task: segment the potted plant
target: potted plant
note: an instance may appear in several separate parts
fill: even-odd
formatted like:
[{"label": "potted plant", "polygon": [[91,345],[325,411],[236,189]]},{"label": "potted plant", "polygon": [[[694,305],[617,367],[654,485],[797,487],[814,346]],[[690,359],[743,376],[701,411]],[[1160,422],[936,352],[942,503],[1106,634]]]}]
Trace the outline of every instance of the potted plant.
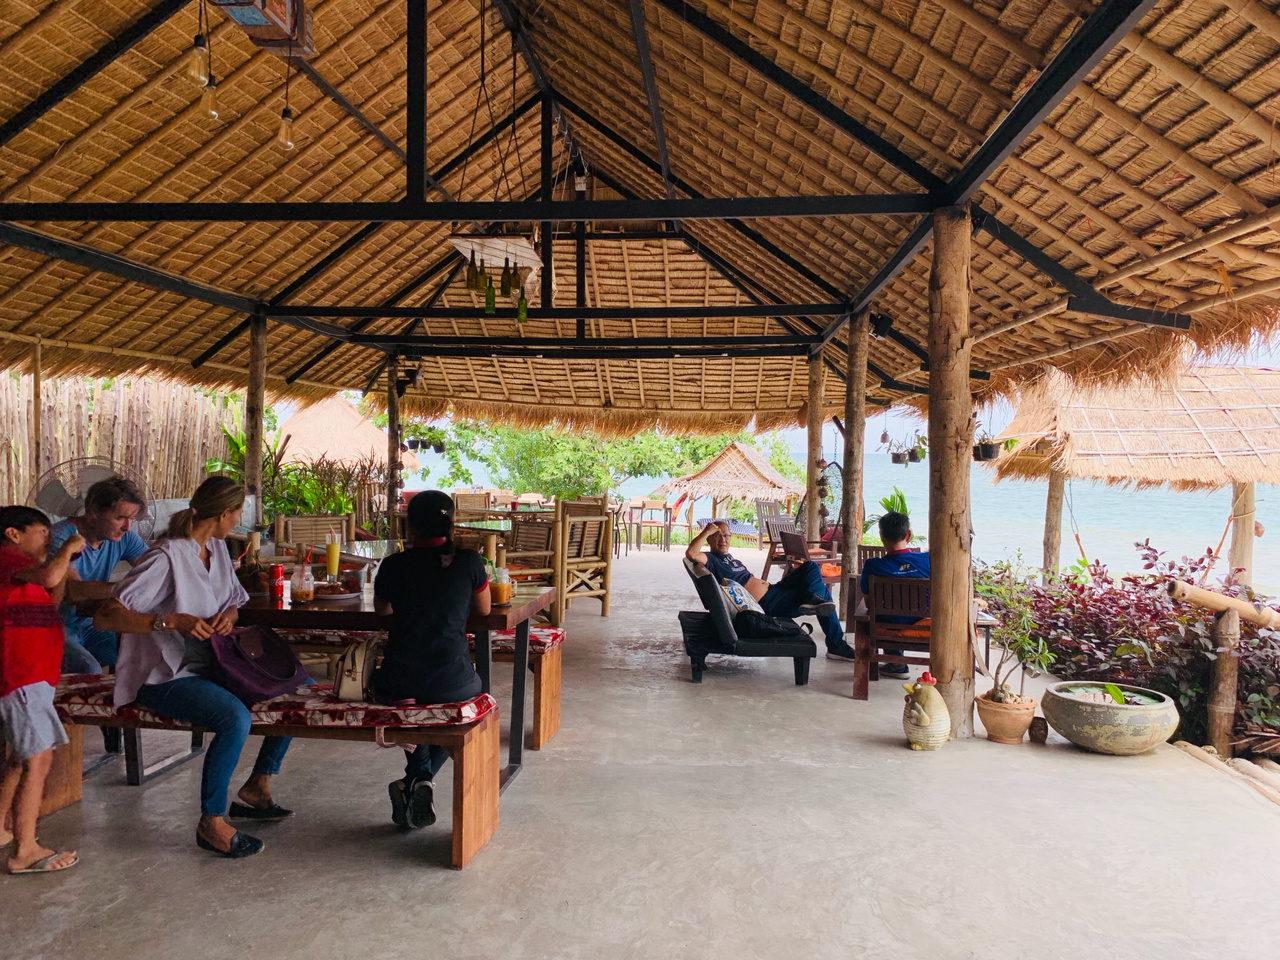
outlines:
[{"label": "potted plant", "polygon": [[[993,687],[975,699],[975,704],[989,740],[1002,743],[1020,743],[1030,726],[1036,705],[1035,699],[1024,694],[1025,679],[1028,672],[1034,676],[1047,671],[1055,657],[1042,637],[1033,638],[1034,624],[1030,602],[1020,591],[1018,582],[1010,574],[1009,578],[988,585],[987,590],[997,592],[999,604],[1003,609],[1000,625],[993,632],[993,638],[1001,648],[1001,656],[992,673]],[[1015,694],[1008,683],[1016,666],[1020,671],[1019,691]]]},{"label": "potted plant", "polygon": [[896,440],[890,443],[888,448],[892,463],[897,464],[906,464],[908,461],[908,446],[904,441]]},{"label": "potted plant", "polygon": [[994,438],[987,431],[981,431],[973,444],[973,459],[978,462],[985,462],[994,461],[1000,455],[1002,448],[1002,443]]},{"label": "potted plant", "polygon": [[1124,756],[1144,753],[1170,738],[1181,719],[1172,698],[1158,691],[1137,686],[1099,681],[1069,680],[1050,685],[1045,692],[1043,710],[1049,725],[1073,744],[1094,752]]},{"label": "potted plant", "polygon": [[927,438],[922,434],[917,432],[913,440],[907,450],[907,462],[919,462],[924,458],[927,448]]}]

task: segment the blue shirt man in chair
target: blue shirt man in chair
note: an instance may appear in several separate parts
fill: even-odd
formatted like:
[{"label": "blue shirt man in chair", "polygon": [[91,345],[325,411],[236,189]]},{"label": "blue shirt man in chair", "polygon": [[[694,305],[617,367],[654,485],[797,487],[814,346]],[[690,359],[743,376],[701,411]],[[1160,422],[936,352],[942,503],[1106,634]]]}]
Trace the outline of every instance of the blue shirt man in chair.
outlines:
[{"label": "blue shirt man in chair", "polygon": [[[881,541],[888,551],[884,556],[869,558],[864,562],[859,581],[861,593],[866,597],[870,576],[925,578],[930,578],[930,561],[928,553],[912,550],[910,544],[912,533],[908,516],[900,512],[890,511],[880,517],[878,524]],[[906,664],[881,664],[880,672],[895,676],[909,676],[909,669]],[[904,623],[915,622],[916,618],[891,617],[885,619]],[[890,655],[902,655],[902,650],[885,650]]]},{"label": "blue shirt man in chair", "polygon": [[704,564],[718,583],[728,580],[741,584],[768,615],[785,619],[809,614],[817,617],[825,635],[828,659],[852,661],[855,654],[846,641],[830,591],[823,581],[820,569],[813,561],[807,561],[789,572],[775,585],[752,575],[744,565],[729,554],[730,532],[727,521],[712,521],[689,544],[684,555],[692,561]]}]

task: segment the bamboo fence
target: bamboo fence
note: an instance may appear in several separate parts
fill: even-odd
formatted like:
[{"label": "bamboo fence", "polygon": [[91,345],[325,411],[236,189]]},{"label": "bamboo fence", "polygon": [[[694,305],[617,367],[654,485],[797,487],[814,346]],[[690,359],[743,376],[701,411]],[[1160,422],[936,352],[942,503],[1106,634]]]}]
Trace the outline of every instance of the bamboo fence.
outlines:
[{"label": "bamboo fence", "polygon": [[143,475],[153,498],[187,497],[206,476],[204,466],[208,457],[225,457],[228,449],[221,427],[235,428],[235,411],[242,401],[209,395],[185,385],[153,379],[98,381],[77,377],[44,380],[41,387],[41,458],[38,468],[31,461],[33,406],[32,376],[0,375],[0,495],[6,503],[26,503],[36,477],[60,462],[79,457],[102,457],[130,466]]}]

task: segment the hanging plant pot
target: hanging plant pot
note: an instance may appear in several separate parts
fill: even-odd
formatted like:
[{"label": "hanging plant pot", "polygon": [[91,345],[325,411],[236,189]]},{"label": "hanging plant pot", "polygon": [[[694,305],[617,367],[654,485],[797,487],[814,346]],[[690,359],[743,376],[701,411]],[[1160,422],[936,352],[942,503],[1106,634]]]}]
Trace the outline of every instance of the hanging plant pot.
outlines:
[{"label": "hanging plant pot", "polygon": [[443,454],[445,450],[445,441],[437,441],[431,445],[431,449],[437,454]]},{"label": "hanging plant pot", "polygon": [[973,445],[973,459],[978,462],[988,462],[997,459],[1002,448],[1002,444],[995,442],[987,442],[983,443],[978,443]]},{"label": "hanging plant pot", "polygon": [[897,464],[906,464],[908,461],[908,453],[904,451],[899,452],[893,452],[890,454],[892,463]]},{"label": "hanging plant pot", "polygon": [[410,438],[406,441],[409,451],[416,451],[421,448],[422,442],[419,438]]},{"label": "hanging plant pot", "polygon": [[907,461],[912,463],[919,462],[924,458],[924,452],[918,448],[914,448],[909,451],[908,450],[906,455]]}]

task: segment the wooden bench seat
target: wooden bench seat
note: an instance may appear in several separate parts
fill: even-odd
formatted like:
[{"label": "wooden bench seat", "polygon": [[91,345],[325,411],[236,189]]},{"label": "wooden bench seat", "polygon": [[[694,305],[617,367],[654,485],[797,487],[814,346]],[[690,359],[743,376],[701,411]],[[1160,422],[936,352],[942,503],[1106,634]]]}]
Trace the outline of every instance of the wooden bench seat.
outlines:
[{"label": "wooden bench seat", "polygon": [[[453,761],[453,829],[452,866],[464,867],[492,835],[498,824],[499,771],[499,728],[497,703],[487,693],[461,703],[393,707],[380,704],[336,700],[326,686],[312,686],[252,706],[252,735],[374,742],[385,745],[428,744],[444,746]],[[134,705],[115,707],[112,703],[114,676],[65,675],[59,685],[55,703],[64,724],[118,727],[128,730],[151,729],[187,731],[199,729]]]},{"label": "wooden bench seat", "polygon": [[[529,661],[533,679],[533,696],[534,704],[530,748],[539,751],[560,728],[561,669],[562,665],[560,648],[566,635],[563,627],[529,626]],[[366,640],[385,641],[385,633],[380,631],[345,631],[277,630],[298,653],[316,653],[335,659],[349,643]],[[493,660],[500,662],[513,662],[516,632],[512,629],[492,631],[490,637]],[[474,652],[474,637],[467,636]]]}]

